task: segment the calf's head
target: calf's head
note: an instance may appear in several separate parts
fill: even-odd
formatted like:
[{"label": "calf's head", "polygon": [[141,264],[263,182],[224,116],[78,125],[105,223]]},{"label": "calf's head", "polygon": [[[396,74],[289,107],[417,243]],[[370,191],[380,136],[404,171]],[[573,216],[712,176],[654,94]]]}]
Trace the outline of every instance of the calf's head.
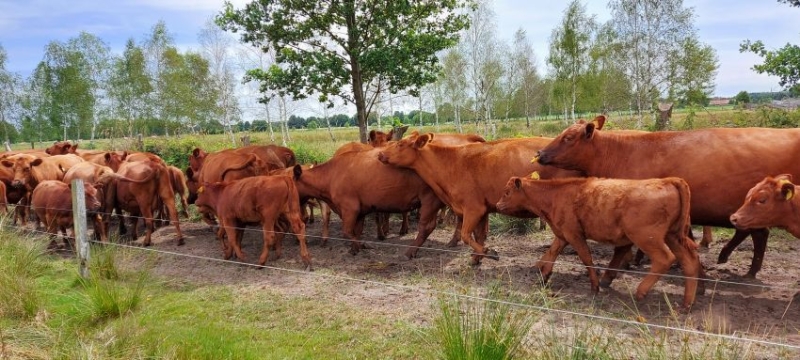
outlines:
[{"label": "calf's head", "polygon": [[518,177],[511,177],[506,185],[502,196],[496,205],[498,211],[505,214],[518,213],[526,210],[525,205],[527,201],[525,193],[523,189],[523,179]]},{"label": "calf's head", "polygon": [[73,145],[68,142],[64,141],[62,142],[56,142],[51,146],[44,150],[46,154],[53,155],[60,155],[72,153],[74,154],[76,152],[78,145]]},{"label": "calf's head", "polygon": [[88,183],[84,183],[84,189],[86,210],[89,212],[94,212],[98,211],[101,207],[100,195],[102,192],[103,185],[100,183],[92,184]]},{"label": "calf's head", "polygon": [[190,169],[196,173],[198,173],[208,153],[199,148],[195,148],[192,153],[189,157],[189,161]]},{"label": "calf's head", "polygon": [[104,155],[105,163],[106,161],[106,166],[110,167],[114,172],[118,171],[122,163],[124,162],[128,155],[128,151],[124,151],[121,155],[117,152],[108,152]]},{"label": "calf's head", "polygon": [[378,154],[378,158],[382,163],[401,167],[411,167],[419,155],[419,151],[425,147],[431,141],[431,134],[426,134],[418,135],[415,133],[410,136],[388,145]]},{"label": "calf's head", "polygon": [[788,227],[797,222],[793,201],[796,190],[791,174],[785,174],[774,177],[767,177],[748,191],[744,203],[730,218],[731,223],[739,229],[752,229],[774,227]]},{"label": "calf's head", "polygon": [[591,122],[580,120],[566,129],[544,148],[538,151],[537,155],[532,162],[538,162],[543,165],[549,165],[572,170],[581,170],[584,161],[590,161],[594,155],[594,150],[592,146],[592,141],[596,131],[601,129],[605,121],[605,116],[600,115]]}]

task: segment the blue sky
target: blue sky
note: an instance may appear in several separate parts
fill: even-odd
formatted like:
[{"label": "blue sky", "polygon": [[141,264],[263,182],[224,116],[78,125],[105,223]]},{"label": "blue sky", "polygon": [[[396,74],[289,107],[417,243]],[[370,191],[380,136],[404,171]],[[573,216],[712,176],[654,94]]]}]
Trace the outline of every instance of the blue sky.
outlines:
[{"label": "blue sky", "polygon": [[[85,0],[64,1],[46,0],[0,0],[0,43],[6,49],[9,58],[8,69],[26,76],[42,58],[46,44],[53,40],[65,41],[83,31],[93,33],[107,42],[115,53],[119,53],[128,38],[143,39],[157,21],[164,20],[176,43],[182,49],[197,48],[197,34],[207,20],[223,8],[223,0]],[[760,59],[752,54],[739,54],[739,44],[743,39],[763,40],[768,48],[778,48],[787,43],[800,43],[800,9],[781,4],[774,0],[734,0],[730,1],[710,0],[685,0],[685,5],[695,9],[695,23],[699,31],[700,39],[716,49],[720,62],[715,95],[730,96],[741,90],[756,91],[778,90],[777,78],[757,74],[749,69]],[[497,17],[498,37],[509,40],[519,27],[525,29],[534,47],[540,68],[544,71],[544,60],[550,33],[561,19],[567,1],[519,0],[495,0],[494,7]],[[607,21],[610,17],[605,1],[587,0],[588,13],[596,14],[599,21]],[[234,0],[234,4],[242,5],[247,0]]]}]

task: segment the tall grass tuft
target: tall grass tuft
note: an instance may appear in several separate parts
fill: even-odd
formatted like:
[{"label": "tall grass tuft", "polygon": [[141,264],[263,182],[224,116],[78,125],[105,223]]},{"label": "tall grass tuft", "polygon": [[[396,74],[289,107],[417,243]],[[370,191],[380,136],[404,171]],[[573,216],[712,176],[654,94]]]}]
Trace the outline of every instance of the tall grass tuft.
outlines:
[{"label": "tall grass tuft", "polygon": [[148,278],[147,272],[143,271],[138,272],[130,279],[126,279],[121,275],[116,262],[116,253],[111,250],[95,248],[95,251],[90,261],[90,278],[82,278],[78,280],[86,295],[82,302],[87,315],[92,323],[99,323],[120,317],[127,313],[136,309],[143,299],[143,295]]},{"label": "tall grass tuft", "polygon": [[524,235],[535,232],[539,229],[540,223],[538,219],[520,218],[496,214],[491,214],[489,219],[490,221],[490,228],[493,233],[508,233],[516,235]]},{"label": "tall grass tuft", "polygon": [[36,279],[48,270],[48,264],[45,259],[46,250],[43,242],[4,230],[0,230],[0,318],[22,318],[26,319],[34,317],[42,305],[42,293]]},{"label": "tall grass tuft", "polygon": [[[538,318],[526,312],[512,310],[510,305],[497,301],[466,302],[455,298],[440,298],[439,303],[439,313],[435,319],[431,336],[438,346],[438,357],[445,359],[480,359],[484,360],[499,359],[513,359],[520,355],[522,347],[531,326]],[[497,286],[490,288],[488,298],[499,301],[499,291]]]}]

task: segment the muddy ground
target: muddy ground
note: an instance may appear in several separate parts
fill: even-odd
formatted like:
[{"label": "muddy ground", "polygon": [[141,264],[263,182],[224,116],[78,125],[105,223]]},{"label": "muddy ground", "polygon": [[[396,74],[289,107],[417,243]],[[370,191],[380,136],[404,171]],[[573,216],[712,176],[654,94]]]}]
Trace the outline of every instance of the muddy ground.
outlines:
[{"label": "muddy ground", "polygon": [[[479,293],[483,285],[500,280],[503,287],[521,294],[541,293],[542,287],[538,271],[532,268],[550,244],[553,235],[549,230],[523,235],[501,234],[493,228],[486,244],[498,250],[500,261],[486,260],[478,267],[469,267],[469,248],[462,244],[455,248],[445,247],[452,234],[452,227],[438,226],[415,260],[406,260],[404,253],[416,234],[414,222],[408,235],[398,236],[399,220],[393,217],[390,236],[384,241],[376,241],[374,222],[370,215],[365,226],[365,239],[372,247],[354,256],[348,253],[349,243],[343,240],[339,220],[334,214],[331,229],[331,238],[325,246],[321,246],[319,221],[309,224],[307,230],[314,271],[306,272],[299,256],[297,241],[290,235],[284,242],[283,256],[279,259],[270,258],[268,265],[279,269],[260,269],[240,264],[220,262],[222,255],[220,247],[209,226],[201,223],[181,223],[187,245],[176,247],[173,227],[162,227],[154,235],[152,249],[209,258],[213,260],[163,254],[156,256],[154,273],[176,283],[223,284],[243,287],[242,291],[265,289],[289,295],[344,302],[363,309],[371,315],[401,319],[426,326],[432,319],[438,292]],[[732,232],[717,231],[711,249],[700,249],[700,257],[710,281],[706,284],[707,291],[688,313],[671,314],[670,309],[683,301],[683,280],[679,278],[662,278],[643,302],[633,301],[632,294],[643,275],[626,273],[619,276],[610,289],[603,289],[599,295],[592,297],[585,268],[569,246],[559,258],[548,286],[558,308],[627,320],[642,320],[651,323],[761,339],[800,346],[800,299],[795,299],[800,273],[800,242],[784,232],[776,229],[771,236],[763,268],[756,279],[744,278],[752,258],[752,242],[748,239],[732,254],[729,263],[716,265],[718,253]],[[243,249],[250,263],[255,263],[261,251],[261,233],[254,227],[245,232]],[[590,242],[596,264],[604,267],[611,258],[612,248]],[[674,266],[668,274],[680,276],[681,270]],[[633,271],[648,271],[648,265],[644,264]]]}]

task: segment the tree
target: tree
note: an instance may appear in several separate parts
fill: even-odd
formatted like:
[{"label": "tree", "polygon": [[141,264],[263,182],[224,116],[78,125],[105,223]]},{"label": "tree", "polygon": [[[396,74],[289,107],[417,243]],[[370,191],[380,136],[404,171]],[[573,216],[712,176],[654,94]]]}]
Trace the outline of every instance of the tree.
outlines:
[{"label": "tree", "polygon": [[575,109],[578,97],[580,79],[590,62],[590,49],[593,33],[597,27],[594,16],[587,16],[585,7],[577,0],[572,0],[564,13],[564,17],[561,24],[552,33],[550,43],[550,55],[547,62],[554,68],[555,81],[562,82],[565,98],[564,108],[566,120],[568,103],[572,120],[575,120]]},{"label": "tree", "polygon": [[684,40],[681,49],[672,54],[677,61],[672,63],[670,94],[670,98],[674,98],[682,105],[696,105],[707,106],[714,89],[714,84],[719,64],[716,52],[710,45],[700,43],[696,36],[690,36]]},{"label": "tree", "polygon": [[676,61],[671,55],[682,47],[685,39],[693,34],[693,9],[683,7],[683,0],[664,0],[660,1],[644,0],[612,0],[609,4],[612,14],[614,29],[624,47],[625,56],[621,57],[622,65],[631,81],[634,108],[638,116],[638,127],[642,127],[643,111],[651,110],[657,101],[666,91],[669,86],[669,70],[671,62]]},{"label": "tree", "polygon": [[48,104],[51,108],[50,119],[54,126],[62,126],[63,132],[62,140],[68,140],[68,131],[71,130],[75,139],[81,138],[81,134],[89,129],[89,124],[94,114],[95,98],[94,94],[89,62],[82,52],[76,51],[65,44],[53,40],[46,48],[45,61],[48,70],[43,73],[47,75],[51,93],[52,101]]},{"label": "tree", "polygon": [[108,88],[108,79],[110,74],[111,60],[110,47],[98,37],[92,34],[85,32],[81,32],[78,37],[69,40],[67,46],[69,50],[80,54],[80,56],[85,62],[85,66],[82,70],[85,74],[93,100],[91,116],[89,120],[91,123],[91,128],[90,141],[94,140],[101,114],[107,114],[109,106],[107,99]]},{"label": "tree", "polygon": [[442,75],[444,79],[444,91],[453,107],[454,107],[454,121],[456,129],[459,133],[463,132],[461,124],[461,111],[465,105],[466,97],[466,86],[467,88],[466,71],[467,65],[461,52],[456,49],[451,49],[445,55],[443,61],[444,66]]},{"label": "tree", "polygon": [[236,140],[233,130],[232,123],[239,120],[240,111],[238,102],[235,95],[236,89],[236,82],[234,76],[229,50],[233,44],[233,39],[211,20],[209,20],[199,34],[199,40],[202,47],[204,57],[208,60],[210,68],[212,85],[218,96],[218,100],[216,105],[219,114],[222,118],[222,123],[229,134],[233,146],[236,146]]},{"label": "tree", "polygon": [[169,101],[168,97],[164,94],[166,86],[165,82],[168,77],[164,73],[166,70],[166,57],[167,51],[170,47],[174,47],[174,41],[166,26],[165,21],[161,20],[153,26],[150,33],[143,43],[148,73],[153,81],[153,89],[148,100],[152,111],[155,118],[164,121],[164,133],[168,138],[169,134],[169,126],[167,117],[164,113],[164,108]]},{"label": "tree", "polygon": [[19,99],[21,94],[19,90],[21,82],[18,75],[10,72],[6,68],[7,54],[4,48],[0,44],[0,122],[2,126],[1,130],[3,133],[3,139],[7,144],[15,139],[16,132],[10,133],[14,128],[10,124],[10,119],[14,117],[19,117],[21,112]]},{"label": "tree", "polygon": [[378,77],[387,81],[389,91],[395,93],[409,88],[416,96],[416,90],[433,81],[439,68],[436,53],[457,43],[459,31],[467,27],[467,17],[458,11],[472,0],[422,0],[413,2],[349,0],[322,2],[311,0],[256,0],[237,11],[229,1],[216,20],[224,29],[242,33],[241,40],[265,51],[271,49],[276,51],[276,63],[268,69],[253,69],[248,74],[261,82],[262,92],[277,90],[296,99],[302,99],[316,93],[322,102],[331,102],[330,96],[337,96],[356,106],[361,142],[367,142],[367,116],[371,105],[365,95],[365,87]]},{"label": "tree", "polygon": [[146,69],[146,60],[143,49],[135,44],[134,39],[129,39],[126,43],[125,49],[122,55],[113,61],[112,72],[110,79],[109,95],[112,99],[113,107],[116,117],[124,119],[127,123],[127,135],[133,138],[135,125],[138,121],[148,117],[150,112],[149,99],[153,90],[152,81]]},{"label": "tree", "polygon": [[539,75],[537,71],[537,63],[533,48],[527,37],[525,30],[519,29],[515,33],[512,45],[512,54],[513,58],[517,63],[518,72],[520,76],[521,80],[518,85],[519,86],[516,98],[521,98],[521,101],[515,99],[515,103],[521,103],[521,113],[526,117],[526,126],[530,129],[530,118],[533,107],[533,105],[541,100],[541,87]]},{"label": "tree", "polygon": [[751,102],[750,96],[747,91],[740,91],[733,99],[735,104],[738,105],[742,105],[747,104]]},{"label": "tree", "polygon": [[[740,52],[752,52],[764,59],[764,63],[754,65],[753,70],[760,74],[764,73],[781,78],[779,84],[796,96],[800,94],[800,46],[787,43],[785,46],[777,50],[768,50],[762,41],[751,42],[750,40],[746,40],[740,44]],[[779,0],[779,2],[785,3],[795,7],[800,7],[800,0]]]},{"label": "tree", "polygon": [[470,27],[465,31],[460,45],[468,70],[467,76],[473,93],[473,111],[476,121],[482,118],[487,126],[491,120],[495,96],[503,71],[502,65],[498,60],[499,50],[495,33],[497,26],[495,20],[495,14],[488,1],[482,0],[469,14]]}]

